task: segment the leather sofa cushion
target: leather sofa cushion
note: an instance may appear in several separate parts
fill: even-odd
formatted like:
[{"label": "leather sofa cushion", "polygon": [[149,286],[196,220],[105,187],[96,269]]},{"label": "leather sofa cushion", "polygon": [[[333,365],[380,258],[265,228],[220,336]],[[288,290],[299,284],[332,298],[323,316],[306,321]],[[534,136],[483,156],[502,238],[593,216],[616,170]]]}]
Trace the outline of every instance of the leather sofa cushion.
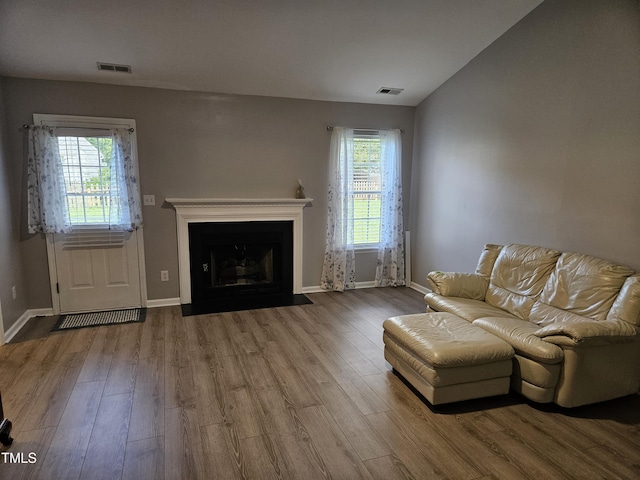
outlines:
[{"label": "leather sofa cushion", "polygon": [[432,366],[449,368],[484,364],[512,359],[514,352],[508,343],[473,325],[451,314],[435,312],[435,313],[414,314],[392,317],[383,322],[384,332],[407,350]]},{"label": "leather sofa cushion", "polygon": [[522,319],[528,319],[531,308],[542,290],[558,259],[560,252],[542,247],[511,244],[503,247],[494,265],[485,299],[488,304],[505,310]]},{"label": "leather sofa cushion", "polygon": [[484,300],[488,284],[488,279],[482,275],[452,272],[443,272],[435,271],[428,274],[427,279],[430,288],[437,294],[447,297],[460,297],[478,300]]},{"label": "leather sofa cushion", "polygon": [[533,323],[515,318],[510,319],[508,318],[500,317],[498,318],[480,318],[474,321],[473,325],[478,326],[485,330],[509,343],[514,349],[517,354],[544,363],[553,364],[561,362],[563,358],[563,353],[562,348],[558,346],[545,341],[537,336],[535,332],[539,330],[539,326]]},{"label": "leather sofa cushion", "polygon": [[[567,316],[567,321],[575,321],[577,316],[599,321],[607,319],[607,315],[627,278],[634,273],[631,269],[591,256],[573,253],[563,253],[558,260],[541,293],[538,302],[568,312],[573,315]],[[531,310],[530,320],[540,325],[546,325],[564,320],[557,316],[548,317],[548,309],[538,307]]]},{"label": "leather sofa cushion", "polygon": [[607,316],[607,320],[619,319],[640,327],[640,273],[627,278],[621,289],[621,290]]},{"label": "leather sofa cushion", "polygon": [[503,247],[502,245],[486,244],[484,247],[479,259],[475,272],[475,273],[483,276],[489,278],[493,269],[495,262]]},{"label": "leather sofa cushion", "polygon": [[[477,385],[479,381],[503,377],[508,377],[511,375],[513,366],[511,361],[508,358],[503,361],[473,365],[466,365],[460,368],[446,368],[434,367],[417,356],[408,349],[392,336],[384,332],[383,337],[385,348],[385,356],[389,361],[388,354],[389,352],[393,354],[433,387],[441,387],[450,385],[469,384],[473,384]],[[395,363],[390,361],[392,365]]]},{"label": "leather sofa cushion", "polygon": [[507,312],[496,307],[489,305],[483,301],[472,299],[457,297],[445,297],[432,293],[425,294],[425,301],[429,307],[437,312],[446,312],[451,313],[469,322],[473,322],[475,319],[483,317],[498,317],[503,316],[509,318],[516,318]]},{"label": "leather sofa cushion", "polygon": [[533,306],[528,320],[541,326],[559,323],[593,322],[593,319],[576,314],[569,311],[554,307],[537,300]]}]

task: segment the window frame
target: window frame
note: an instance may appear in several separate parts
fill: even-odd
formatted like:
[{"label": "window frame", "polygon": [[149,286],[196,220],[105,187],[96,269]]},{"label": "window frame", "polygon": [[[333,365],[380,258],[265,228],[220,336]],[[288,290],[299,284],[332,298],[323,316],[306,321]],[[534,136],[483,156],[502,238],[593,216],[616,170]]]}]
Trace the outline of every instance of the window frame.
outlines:
[{"label": "window frame", "polygon": [[[373,252],[378,250],[380,242],[380,238],[378,242],[358,243],[355,242],[355,220],[357,219],[355,215],[355,196],[357,192],[354,187],[349,194],[353,196],[354,208],[354,215],[353,219],[354,223],[354,250],[363,253]],[[355,170],[355,144],[359,139],[377,139],[379,143],[381,142],[379,130],[359,129],[354,129],[353,133],[354,145],[354,155],[352,169]],[[369,190],[361,192],[366,194],[377,193],[382,197],[383,193],[382,188],[381,184],[379,190]],[[355,172],[351,180],[353,185],[355,182]],[[379,157],[379,164],[381,167],[381,160]],[[379,218],[381,218],[381,208],[380,210]],[[367,217],[368,221],[373,217]]]}]

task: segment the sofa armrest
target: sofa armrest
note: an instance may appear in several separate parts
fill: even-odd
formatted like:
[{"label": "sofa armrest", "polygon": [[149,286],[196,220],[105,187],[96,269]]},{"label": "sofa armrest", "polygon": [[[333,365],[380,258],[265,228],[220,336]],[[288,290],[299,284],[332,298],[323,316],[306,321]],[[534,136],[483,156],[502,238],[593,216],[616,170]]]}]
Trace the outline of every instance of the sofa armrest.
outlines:
[{"label": "sofa armrest", "polygon": [[535,331],[534,334],[546,341],[562,346],[573,346],[581,344],[610,344],[630,342],[637,339],[639,334],[639,329],[633,325],[618,319],[613,320],[576,322],[570,323],[554,323],[541,328]]},{"label": "sofa armrest", "polygon": [[427,279],[429,286],[436,294],[449,297],[459,297],[477,300],[484,300],[488,285],[488,279],[481,275],[477,274],[446,272],[433,271],[427,275]]}]

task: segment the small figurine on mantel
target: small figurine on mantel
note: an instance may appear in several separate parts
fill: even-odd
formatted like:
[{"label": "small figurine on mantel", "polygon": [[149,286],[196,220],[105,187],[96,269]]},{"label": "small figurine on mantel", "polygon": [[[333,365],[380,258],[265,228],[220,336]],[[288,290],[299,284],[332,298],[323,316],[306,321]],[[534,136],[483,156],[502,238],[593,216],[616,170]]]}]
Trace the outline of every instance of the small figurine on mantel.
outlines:
[{"label": "small figurine on mantel", "polygon": [[298,186],[295,193],[295,198],[298,199],[302,199],[306,198],[305,196],[304,189],[301,179],[298,179]]}]

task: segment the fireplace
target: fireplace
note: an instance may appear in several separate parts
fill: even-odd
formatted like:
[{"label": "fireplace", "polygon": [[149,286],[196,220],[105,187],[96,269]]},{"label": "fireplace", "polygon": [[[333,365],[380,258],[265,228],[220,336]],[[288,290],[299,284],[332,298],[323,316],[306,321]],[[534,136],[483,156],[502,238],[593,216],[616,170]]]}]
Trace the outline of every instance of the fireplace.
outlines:
[{"label": "fireplace", "polygon": [[275,221],[252,222],[221,222],[193,223],[189,225],[189,237],[191,272],[191,292],[192,304],[224,305],[249,301],[253,303],[275,301],[293,295],[293,225],[291,221]]},{"label": "fireplace", "polygon": [[303,210],[313,199],[231,199],[211,198],[207,199],[167,198],[166,202],[174,206],[176,212],[178,251],[178,267],[180,287],[180,301],[184,315],[304,303],[310,302],[302,293],[302,258]]}]

